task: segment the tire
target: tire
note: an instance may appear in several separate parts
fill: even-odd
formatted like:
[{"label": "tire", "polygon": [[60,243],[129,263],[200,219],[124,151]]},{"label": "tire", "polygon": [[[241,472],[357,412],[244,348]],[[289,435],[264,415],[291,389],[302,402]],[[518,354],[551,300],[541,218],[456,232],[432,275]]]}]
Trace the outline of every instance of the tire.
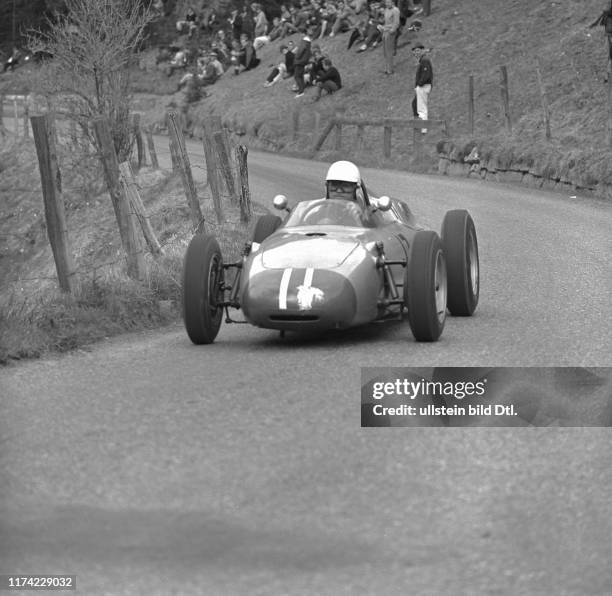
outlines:
[{"label": "tire", "polygon": [[222,255],[216,239],[212,235],[197,234],[192,238],[185,255],[183,271],[183,314],[185,327],[188,335],[192,342],[197,345],[212,343],[217,335],[222,321],[223,307],[217,305],[223,280]]},{"label": "tire", "polygon": [[404,271],[404,303],[407,309],[410,326],[414,337],[417,341],[428,342],[437,341],[442,333],[446,318],[447,284],[445,258],[441,241],[437,233],[433,231],[417,231],[414,237],[411,249],[409,261]]},{"label": "tire", "polygon": [[259,217],[254,230],[252,241],[259,244],[279,228],[282,222],[281,218],[272,214],[268,214]]},{"label": "tire", "polygon": [[478,245],[474,223],[467,210],[453,210],[447,212],[444,218],[442,228],[442,240],[447,266],[448,288],[448,309],[453,316],[471,316],[474,312],[478,303],[480,284]]}]

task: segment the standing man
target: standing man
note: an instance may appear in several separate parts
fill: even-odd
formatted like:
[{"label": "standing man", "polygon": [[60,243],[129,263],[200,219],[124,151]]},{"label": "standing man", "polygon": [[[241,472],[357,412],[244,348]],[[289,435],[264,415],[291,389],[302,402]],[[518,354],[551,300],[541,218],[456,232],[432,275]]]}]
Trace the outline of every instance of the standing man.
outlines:
[{"label": "standing man", "polygon": [[393,74],[393,58],[395,46],[395,39],[397,31],[400,25],[400,14],[399,10],[394,4],[393,0],[385,0],[384,19],[384,23],[382,29],[383,46],[385,61],[385,74],[389,75]]},{"label": "standing man", "polygon": [[296,51],[294,61],[294,76],[296,83],[296,93],[295,98],[303,97],[305,85],[304,78],[304,72],[306,64],[309,62],[311,55],[311,31],[310,28],[300,43]]},{"label": "standing man", "polygon": [[[431,91],[433,80],[433,70],[431,62],[426,55],[428,52],[422,44],[417,44],[412,50],[414,55],[418,62],[415,80],[415,97],[412,103],[413,113],[414,117],[423,120],[428,120],[428,98]],[[424,128],[420,130],[424,135],[428,130]]]}]

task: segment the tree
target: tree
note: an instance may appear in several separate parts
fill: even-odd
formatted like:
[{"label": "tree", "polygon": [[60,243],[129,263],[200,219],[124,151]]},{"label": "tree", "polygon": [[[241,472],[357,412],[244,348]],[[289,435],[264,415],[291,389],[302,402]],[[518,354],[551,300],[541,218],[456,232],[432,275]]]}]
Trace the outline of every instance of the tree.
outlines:
[{"label": "tree", "polygon": [[129,118],[131,102],[129,83],[130,77],[130,64],[144,39],[146,26],[153,18],[153,13],[138,0],[65,0],[65,11],[55,13],[54,19],[49,19],[46,30],[39,30],[29,37],[30,49],[48,51],[53,57],[41,82],[40,92],[46,96],[60,96],[63,105],[77,122],[91,143],[99,150],[96,139],[89,124],[95,116],[106,116],[109,120],[113,142],[120,162],[126,160],[130,154],[132,141]]}]

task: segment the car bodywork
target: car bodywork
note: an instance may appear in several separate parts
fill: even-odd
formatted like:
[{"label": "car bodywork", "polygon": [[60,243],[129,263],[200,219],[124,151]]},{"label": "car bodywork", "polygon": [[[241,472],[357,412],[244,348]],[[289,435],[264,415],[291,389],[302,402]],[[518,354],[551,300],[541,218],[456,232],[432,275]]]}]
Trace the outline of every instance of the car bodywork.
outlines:
[{"label": "car bodywork", "polygon": [[419,225],[405,202],[385,196],[373,198],[361,181],[351,200],[328,198],[300,201],[290,209],[284,196],[279,195],[273,200],[277,208],[288,212],[284,220],[274,215],[263,215],[256,224],[252,242],[247,244],[241,261],[224,264],[218,244],[212,236],[196,234],[189,245],[185,258],[183,285],[184,320],[188,335],[194,343],[211,343],[217,335],[224,310],[226,322],[237,322],[230,317],[229,308],[241,309],[247,322],[259,327],[287,331],[342,329],[388,318],[401,319],[406,312],[414,337],[420,341],[436,341],[442,333],[447,310],[456,315],[472,315],[476,307],[479,293],[478,248],[474,223],[466,210],[447,211],[442,226],[442,236]]},{"label": "car bodywork", "polygon": [[[398,292],[401,282],[388,283],[390,279],[401,281],[405,264],[409,257],[411,237],[418,228],[408,207],[401,201],[391,200],[390,208],[384,211],[377,208],[377,199],[372,198],[365,209],[355,202],[330,199],[302,201],[296,205],[282,226],[259,245],[254,245],[244,265],[241,280],[240,304],[247,320],[257,326],[281,330],[345,328],[366,323],[398,312],[402,302]],[[386,276],[384,266],[390,268],[390,275]]]}]

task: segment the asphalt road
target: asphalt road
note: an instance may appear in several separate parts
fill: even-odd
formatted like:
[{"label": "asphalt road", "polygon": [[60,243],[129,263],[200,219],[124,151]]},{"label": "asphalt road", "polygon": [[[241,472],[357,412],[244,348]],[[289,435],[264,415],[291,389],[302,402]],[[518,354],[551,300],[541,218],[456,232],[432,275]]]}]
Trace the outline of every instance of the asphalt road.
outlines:
[{"label": "asphalt road", "polygon": [[[76,573],[81,594],[486,594],[612,594],[612,476],[610,431],[606,428],[418,428],[360,429],[360,368],[364,366],[611,366],[610,269],[612,210],[605,202],[480,182],[365,169],[363,175],[373,190],[407,198],[419,220],[437,229],[447,208],[468,208],[474,217],[480,244],[482,275],[481,303],[473,319],[449,319],[440,343],[415,344],[407,324],[390,323],[309,340],[241,325],[223,325],[215,345],[193,347],[180,327],[110,340],[90,350],[0,370],[0,573]],[[321,193],[326,164],[252,152],[248,160],[253,198],[265,203],[281,191],[292,200]]]}]

